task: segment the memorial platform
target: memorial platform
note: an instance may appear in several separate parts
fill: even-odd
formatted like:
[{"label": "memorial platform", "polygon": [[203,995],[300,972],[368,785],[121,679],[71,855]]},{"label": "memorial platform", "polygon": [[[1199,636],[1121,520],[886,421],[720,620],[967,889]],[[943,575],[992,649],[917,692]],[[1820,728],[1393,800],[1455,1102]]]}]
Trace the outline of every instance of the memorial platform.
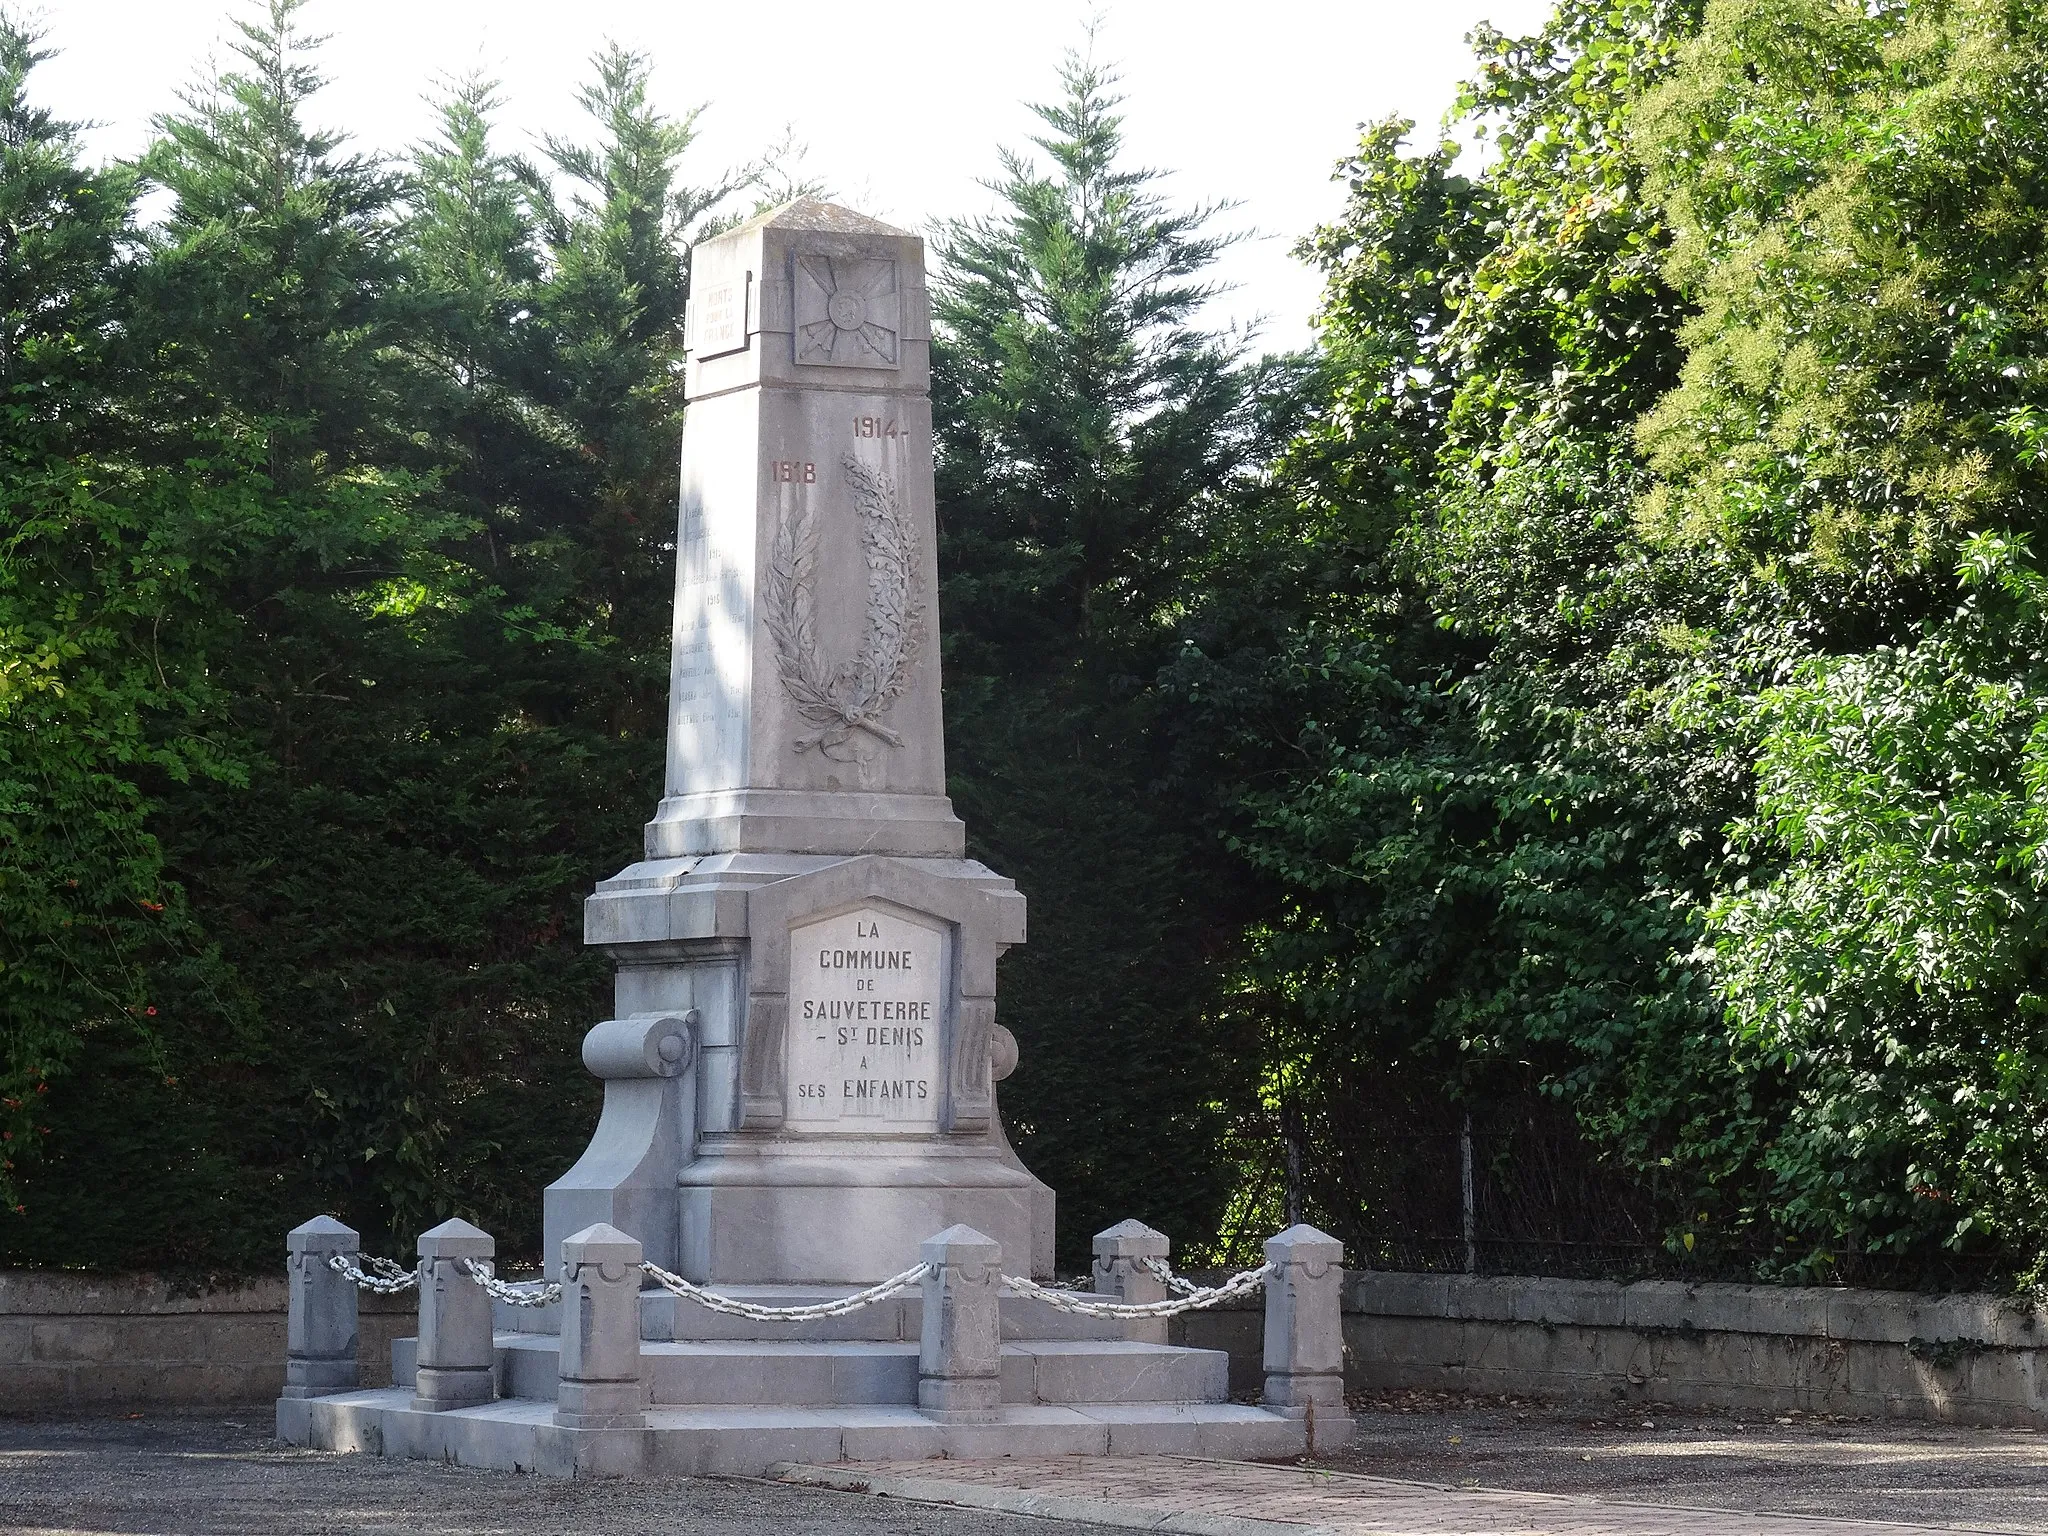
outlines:
[{"label": "memorial platform", "polygon": [[[987,1423],[939,1424],[918,1411],[922,1299],[909,1294],[837,1318],[765,1326],[711,1311],[654,1288],[640,1295],[645,1425],[631,1429],[567,1429],[553,1423],[560,1382],[559,1318],[498,1304],[493,1344],[495,1401],[443,1412],[415,1409],[417,1338],[399,1338],[392,1348],[392,1387],[279,1403],[279,1438],[312,1448],[439,1460],[484,1468],[566,1475],[763,1475],[780,1462],[1039,1455],[1177,1454],[1231,1457],[1286,1457],[1305,1453],[1308,1429],[1302,1420],[1229,1400],[1225,1354],[1123,1338],[1118,1322],[1063,1313],[1031,1297],[1001,1295],[1000,1404]],[[737,1296],[766,1305],[796,1306],[845,1293],[818,1287],[732,1287]]]},{"label": "memorial platform", "polygon": [[408,1391],[385,1388],[279,1406],[279,1438],[310,1448],[429,1460],[493,1470],[573,1477],[761,1476],[780,1463],[1046,1456],[1183,1454],[1236,1458],[1279,1458],[1303,1454],[1302,1426],[1256,1407],[1233,1404],[1075,1405],[1006,1405],[990,1423],[937,1425],[911,1407],[882,1405],[833,1408],[765,1407],[739,1405],[649,1409],[643,1428],[593,1430],[563,1428],[552,1423],[553,1403],[523,1398],[447,1412],[415,1412]]}]

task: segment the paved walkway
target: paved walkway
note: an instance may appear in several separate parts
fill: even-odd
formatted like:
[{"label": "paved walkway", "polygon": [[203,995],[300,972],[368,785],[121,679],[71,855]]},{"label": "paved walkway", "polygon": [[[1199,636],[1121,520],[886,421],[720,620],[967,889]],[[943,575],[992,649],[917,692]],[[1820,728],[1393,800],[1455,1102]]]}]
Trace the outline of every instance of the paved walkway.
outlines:
[{"label": "paved walkway", "polygon": [[[1454,1404],[1380,1404],[1364,1415],[1361,1444],[1340,1470],[1195,1461],[935,1462],[817,1469],[828,1488],[716,1480],[570,1481],[280,1446],[261,1416],[50,1421],[0,1418],[0,1533],[12,1536],[556,1536],[581,1530],[635,1536],[1069,1536],[1144,1528],[1186,1536],[1503,1536],[1637,1536],[1683,1531],[1688,1536],[1831,1536],[1841,1532],[1976,1531],[2048,1536],[2048,1434],[1935,1426],[1797,1422],[1631,1413],[1464,1401]],[[1742,1513],[1755,1508],[1810,1511],[1816,1518]],[[1844,1518],[1888,1514],[1907,1525]]]},{"label": "paved walkway", "polygon": [[64,1421],[0,1417],[0,1532],[7,1536],[567,1536],[597,1532],[604,1536],[1120,1536],[976,1509],[899,1503],[822,1490],[725,1480],[579,1481],[304,1450],[279,1444],[253,1412],[233,1419],[189,1416]]},{"label": "paved walkway", "polygon": [[957,1506],[1199,1536],[1501,1536],[1848,1536],[1932,1531],[1944,1527],[1657,1506],[1536,1493],[1457,1489],[1301,1467],[1177,1458],[1065,1458],[990,1461],[873,1463],[782,1469],[785,1481]]}]

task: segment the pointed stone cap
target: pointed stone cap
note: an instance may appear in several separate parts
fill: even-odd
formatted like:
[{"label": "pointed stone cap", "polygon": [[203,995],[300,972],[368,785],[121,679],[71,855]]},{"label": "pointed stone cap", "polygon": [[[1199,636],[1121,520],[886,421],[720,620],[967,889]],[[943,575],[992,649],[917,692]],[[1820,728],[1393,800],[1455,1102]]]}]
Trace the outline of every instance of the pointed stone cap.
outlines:
[{"label": "pointed stone cap", "polygon": [[924,1240],[920,1247],[920,1258],[927,1263],[937,1265],[993,1265],[1000,1263],[1001,1245],[986,1235],[964,1224],[956,1224]]},{"label": "pointed stone cap", "polygon": [[1293,1226],[1267,1239],[1263,1245],[1267,1261],[1277,1264],[1309,1263],[1320,1264],[1341,1263],[1343,1251],[1341,1242],[1311,1225],[1303,1223]]},{"label": "pointed stone cap", "polygon": [[768,210],[713,238],[720,239],[765,228],[809,230],[856,235],[882,235],[907,238],[911,233],[847,208],[808,195]]},{"label": "pointed stone cap", "polygon": [[421,1234],[417,1242],[417,1253],[423,1259],[493,1258],[495,1253],[494,1238],[461,1218],[452,1218]]},{"label": "pointed stone cap", "polygon": [[287,1251],[296,1253],[311,1252],[331,1253],[360,1251],[360,1233],[324,1213],[291,1230],[287,1235]]},{"label": "pointed stone cap", "polygon": [[583,1264],[597,1264],[602,1266],[639,1265],[643,1259],[643,1246],[639,1240],[607,1223],[600,1222],[584,1228],[563,1240],[563,1268],[568,1272]]},{"label": "pointed stone cap", "polygon": [[1152,1258],[1165,1259],[1170,1253],[1170,1239],[1164,1234],[1134,1219],[1127,1219],[1095,1235],[1093,1242],[1093,1254],[1100,1259],[1129,1258]]}]

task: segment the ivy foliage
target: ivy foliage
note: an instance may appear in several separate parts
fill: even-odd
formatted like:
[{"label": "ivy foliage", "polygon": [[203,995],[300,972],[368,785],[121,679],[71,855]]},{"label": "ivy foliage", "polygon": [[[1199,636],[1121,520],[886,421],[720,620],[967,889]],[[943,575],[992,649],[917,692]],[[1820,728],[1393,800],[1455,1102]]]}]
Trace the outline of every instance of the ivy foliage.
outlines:
[{"label": "ivy foliage", "polygon": [[137,425],[117,405],[138,381],[117,333],[133,290],[123,255],[134,239],[132,170],[91,171],[79,162],[78,129],[33,104],[29,75],[46,54],[25,24],[0,17],[0,408],[7,424],[0,455],[0,967],[0,1197],[16,1216],[24,1213],[23,1181],[53,1133],[52,1083],[110,1044],[159,1067],[166,1028],[156,977],[169,976],[204,994],[217,978],[180,886],[167,874],[144,783],[240,783],[245,767],[219,729],[217,691],[206,671],[209,642],[220,633],[223,577],[265,515],[243,485],[217,486],[197,463],[149,470],[136,454]]}]

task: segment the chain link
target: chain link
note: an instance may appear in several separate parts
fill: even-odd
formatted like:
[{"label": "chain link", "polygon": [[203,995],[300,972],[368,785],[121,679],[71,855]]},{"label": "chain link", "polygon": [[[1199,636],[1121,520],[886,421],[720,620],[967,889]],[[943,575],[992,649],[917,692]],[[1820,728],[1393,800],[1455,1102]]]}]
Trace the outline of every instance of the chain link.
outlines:
[{"label": "chain link", "polygon": [[698,1302],[711,1310],[758,1321],[801,1322],[847,1315],[890,1298],[921,1282],[931,1267],[924,1262],[864,1290],[826,1302],[789,1307],[776,1307],[740,1301],[698,1286],[650,1262],[642,1267],[655,1282],[674,1294]]},{"label": "chain link", "polygon": [[1201,1294],[1202,1287],[1174,1273],[1166,1261],[1158,1258],[1142,1257],[1135,1261],[1137,1265],[1158,1279],[1171,1290],[1182,1296],[1195,1296]]},{"label": "chain link", "polygon": [[329,1268],[353,1282],[358,1288],[378,1294],[397,1294],[418,1286],[418,1273],[401,1266],[394,1261],[375,1256],[359,1255],[360,1264],[352,1262],[347,1254],[335,1253],[328,1258]]},{"label": "chain link", "polygon": [[559,1300],[563,1291],[562,1282],[535,1282],[516,1284],[497,1279],[491,1261],[462,1259],[457,1261],[457,1266],[494,1299],[516,1307],[535,1308],[552,1304]]},{"label": "chain link", "polygon": [[[1015,1276],[1000,1277],[1013,1292],[1073,1315],[1121,1319],[1162,1318],[1211,1306],[1254,1289],[1274,1272],[1271,1263],[1238,1273],[1215,1288],[1202,1288],[1175,1274],[1161,1259],[1139,1258],[1137,1265],[1178,1293],[1174,1298],[1152,1303],[1127,1303],[1092,1299]],[[790,1307],[777,1307],[737,1300],[696,1285],[648,1261],[642,1269],[661,1287],[717,1312],[758,1321],[795,1323],[844,1316],[898,1295],[923,1280],[931,1267],[924,1262],[857,1293],[823,1302]],[[363,1254],[357,1263],[339,1253],[329,1256],[328,1266],[363,1290],[385,1295],[402,1293],[419,1285],[418,1273],[385,1258]],[[560,1282],[516,1284],[498,1279],[489,1261],[462,1259],[457,1266],[492,1297],[515,1307],[540,1307],[559,1302],[564,1288]]]},{"label": "chain link", "polygon": [[1062,1312],[1084,1316],[1125,1319],[1163,1318],[1210,1306],[1258,1287],[1274,1272],[1274,1266],[1269,1263],[1252,1270],[1243,1271],[1213,1289],[1192,1288],[1180,1296],[1146,1304],[1087,1300],[1076,1294],[1046,1287],[1023,1277],[1002,1275],[1002,1283],[1019,1295],[1038,1300]]}]

